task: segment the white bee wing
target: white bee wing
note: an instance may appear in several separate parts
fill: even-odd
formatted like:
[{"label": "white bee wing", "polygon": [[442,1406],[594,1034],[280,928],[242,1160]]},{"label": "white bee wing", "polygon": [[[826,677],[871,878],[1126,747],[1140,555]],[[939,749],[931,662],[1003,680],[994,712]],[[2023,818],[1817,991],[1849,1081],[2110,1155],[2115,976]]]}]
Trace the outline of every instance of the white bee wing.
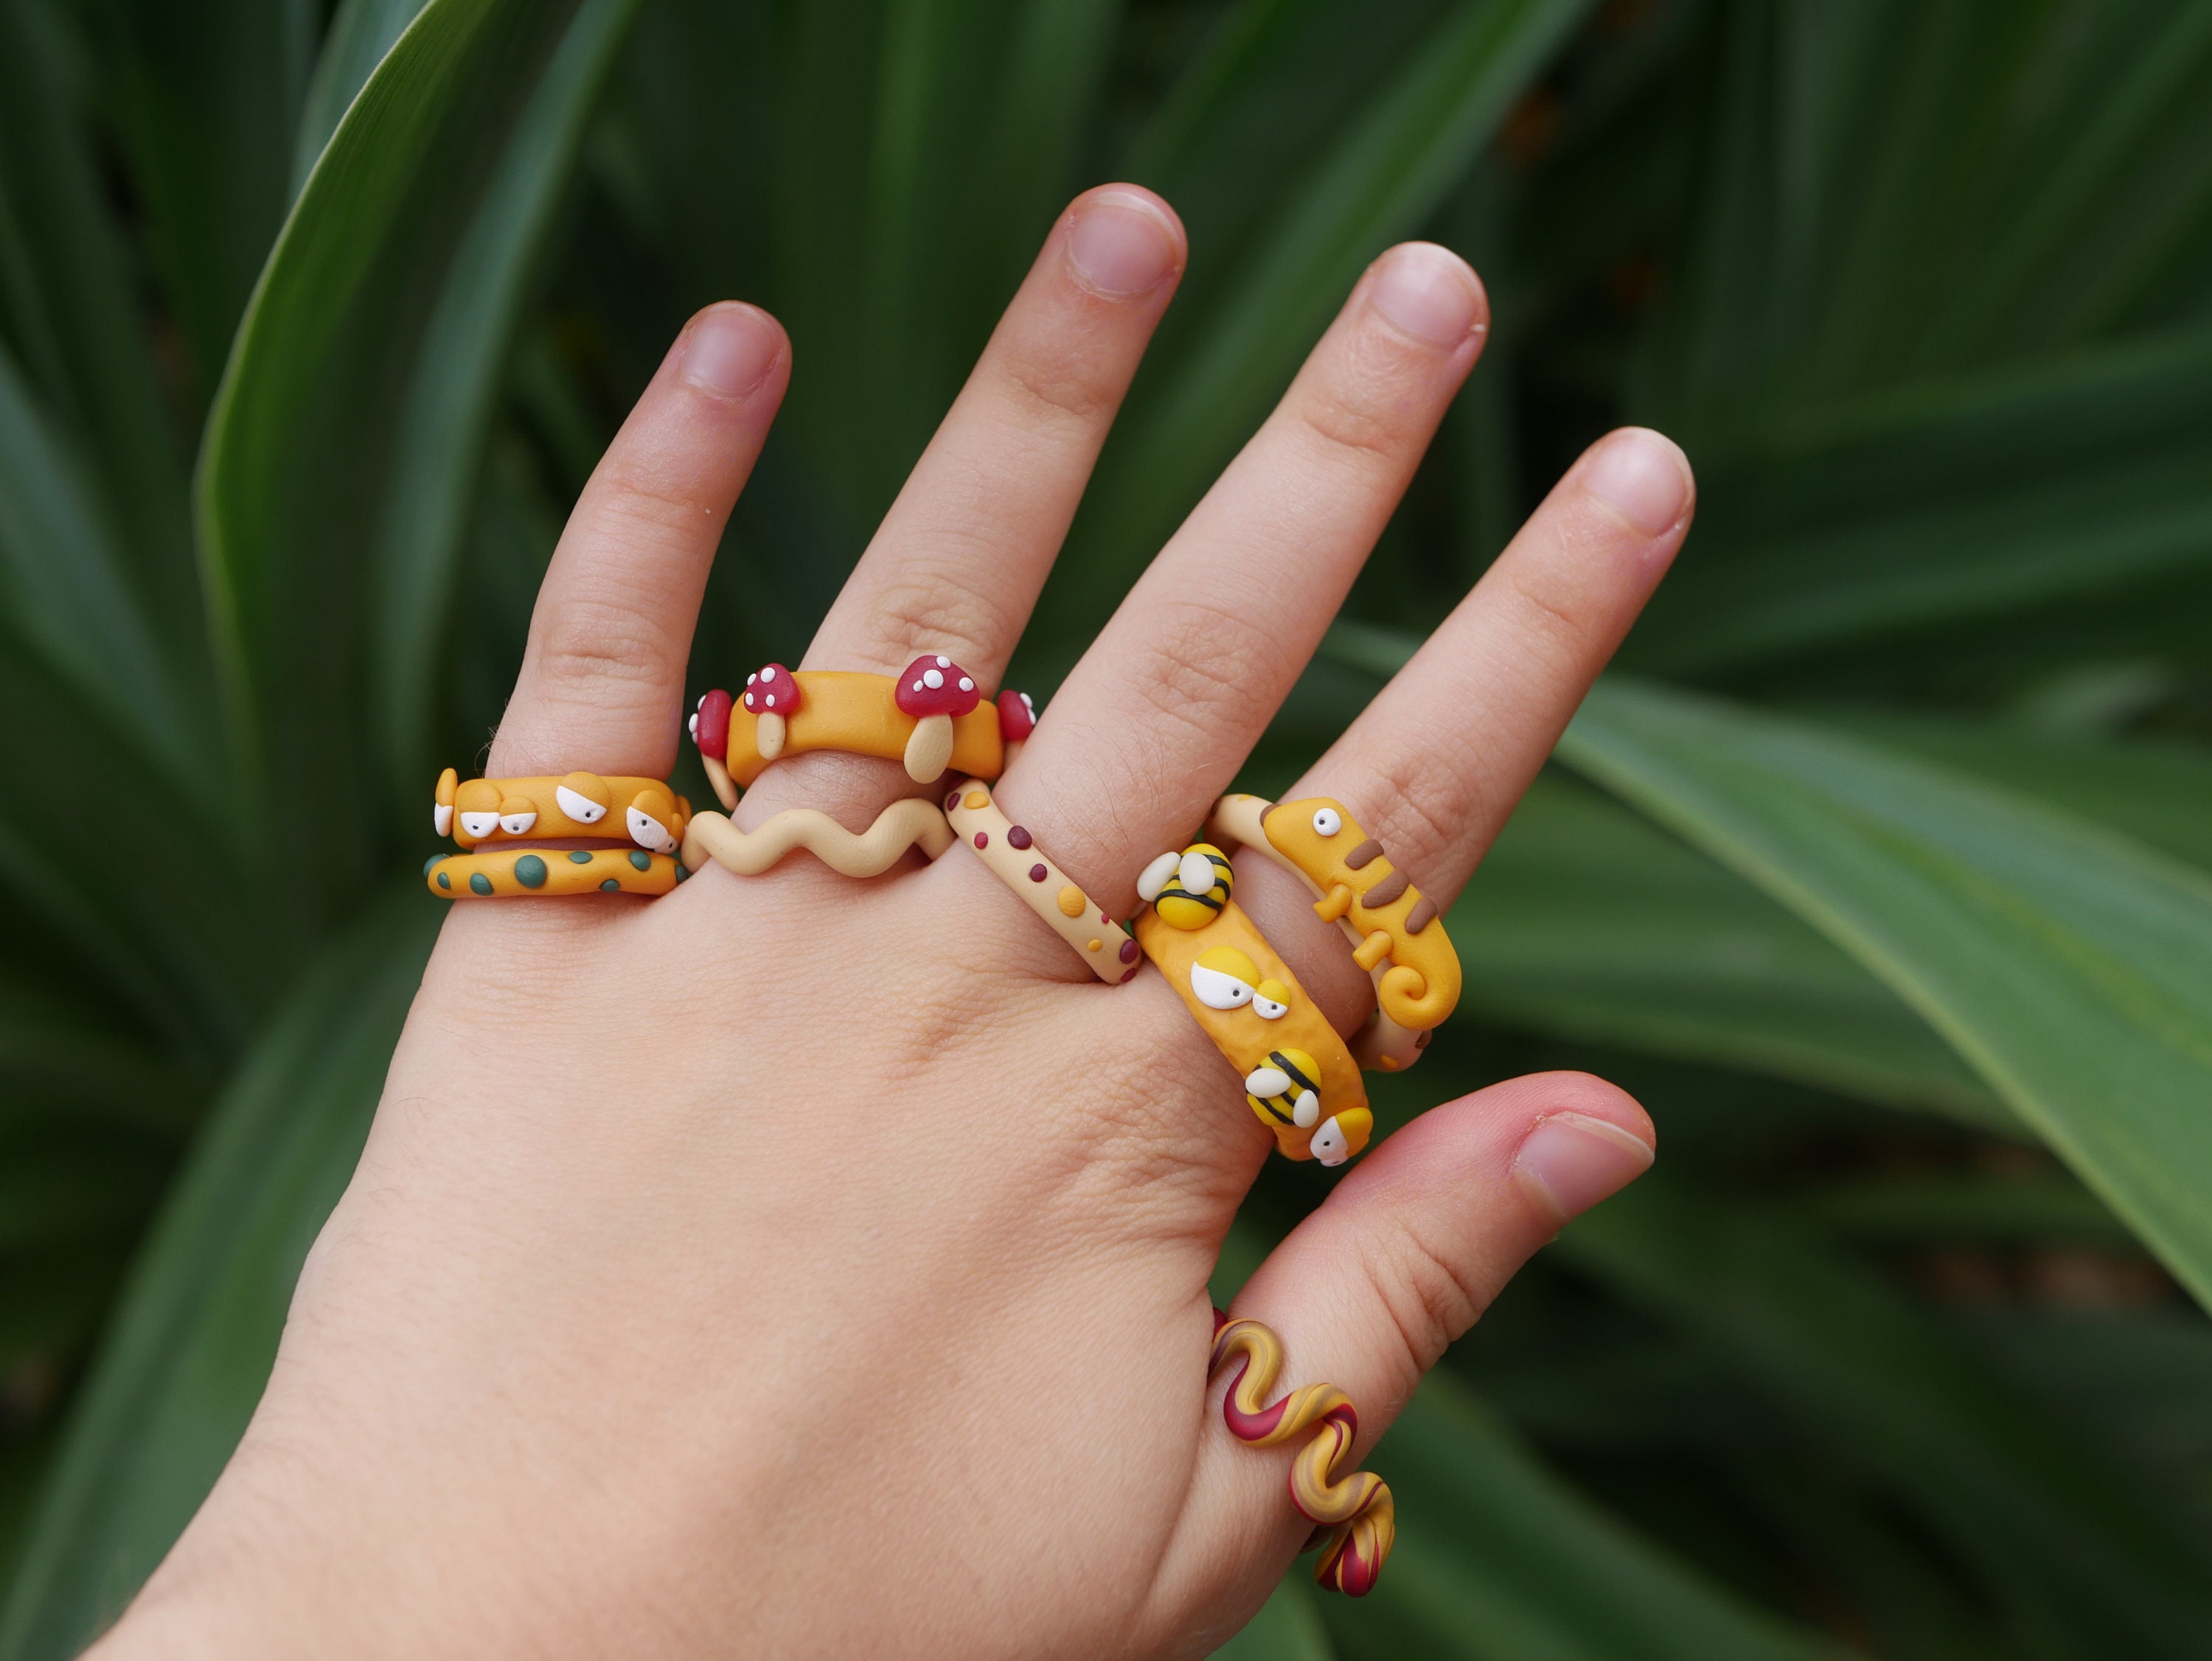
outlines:
[{"label": "white bee wing", "polygon": [[1302,1090],[1294,1102],[1293,1115],[1294,1123],[1301,1127],[1312,1126],[1320,1117],[1320,1103],[1317,1095],[1312,1090]]},{"label": "white bee wing", "polygon": [[1289,1076],[1279,1069],[1268,1065],[1262,1065],[1248,1075],[1244,1081],[1245,1089],[1251,1094],[1263,1098],[1271,1098],[1283,1094],[1290,1087]]},{"label": "white bee wing", "polygon": [[1215,884],[1215,870],[1211,860],[1203,853],[1193,851],[1182,854],[1179,862],[1177,874],[1184,892],[1194,896],[1202,896],[1210,893]]},{"label": "white bee wing", "polygon": [[1177,873],[1180,857],[1172,852],[1161,854],[1146,866],[1137,880],[1137,890],[1141,899],[1148,903],[1157,900],[1170,879]]}]

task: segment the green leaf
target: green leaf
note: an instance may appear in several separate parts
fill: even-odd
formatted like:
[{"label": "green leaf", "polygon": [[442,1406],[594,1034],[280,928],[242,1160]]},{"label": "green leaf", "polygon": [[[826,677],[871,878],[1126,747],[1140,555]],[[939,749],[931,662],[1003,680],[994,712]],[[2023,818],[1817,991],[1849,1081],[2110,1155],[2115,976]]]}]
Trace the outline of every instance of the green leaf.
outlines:
[{"label": "green leaf", "polygon": [[2082,1437],[2011,1388],[1872,1275],[1784,1222],[1661,1179],[1646,1179],[1576,1222],[1560,1242],[1570,1261],[1719,1346],[1756,1374],[1804,1420],[1808,1433],[1881,1474],[1973,1566],[2008,1609],[2016,1640],[2039,1649],[2054,1639],[2063,1654],[2199,1654],[2212,1624],[2212,1558],[2148,1493]]},{"label": "green leaf", "polygon": [[1295,1567],[1249,1622],[1225,1644],[1211,1652],[1219,1661],[1333,1661],[1336,1652],[1331,1645],[1319,1606],[1320,1597],[1307,1573]]},{"label": "green leaf", "polygon": [[292,168],[290,197],[296,198],[346,111],[381,60],[422,9],[427,0],[342,0],[324,39],[300,116]]},{"label": "green leaf", "polygon": [[[402,664],[374,664],[380,650],[423,667],[402,628],[442,617],[451,595],[453,544],[504,336],[472,338],[470,329],[502,330],[510,319],[574,129],[635,0],[432,0],[356,98],[294,208],[253,298],[211,415],[198,476],[200,538],[207,586],[242,750],[258,763],[259,789],[316,801],[323,832],[309,870],[266,857],[304,888],[303,904],[358,887],[397,804],[380,785],[407,758],[381,753],[396,714],[356,724],[368,682],[391,694]],[[380,538],[401,533],[427,541],[382,551],[415,562],[374,573]],[[406,709],[425,702],[410,685]]]},{"label": "green leaf", "polygon": [[2212,1300],[2212,1125],[2202,1110],[2212,1086],[2212,881],[2117,835],[2003,791],[1830,731],[1630,681],[1601,683],[1561,743],[1560,756],[1799,912],[1892,987],[1952,1044],[2199,1297]]},{"label": "green leaf", "polygon": [[316,49],[322,10],[315,0],[210,0],[185,8],[161,0],[96,0],[93,9],[109,53],[116,114],[150,222],[152,239],[188,342],[201,398],[212,390],[258,273],[287,207],[291,146]]},{"label": "green leaf", "polygon": [[1805,1661],[1845,1653],[1836,1646],[1757,1612],[1603,1512],[1550,1471],[1446,1372],[1431,1373],[1367,1464],[1390,1483],[1398,1507],[1399,1542],[1375,1591],[1354,1604],[1334,1599],[1322,1605],[1332,1632],[1347,1656],[1540,1657],[1547,1661]]},{"label": "green leaf", "polygon": [[136,1264],[120,1309],[74,1409],[0,1627],[0,1658],[69,1658],[114,1617],[199,1506],[242,1432],[264,1386],[302,1259],[349,1177],[382,1087],[386,1068],[441,914],[410,883],[327,950],[254,1050],[217,1108]]}]

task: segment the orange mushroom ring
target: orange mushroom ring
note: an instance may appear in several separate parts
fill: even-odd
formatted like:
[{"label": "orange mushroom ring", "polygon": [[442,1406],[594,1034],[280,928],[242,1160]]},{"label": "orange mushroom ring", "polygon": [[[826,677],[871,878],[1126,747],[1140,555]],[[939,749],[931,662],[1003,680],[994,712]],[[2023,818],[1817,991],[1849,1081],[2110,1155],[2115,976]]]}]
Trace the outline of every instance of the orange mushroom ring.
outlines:
[{"label": "orange mushroom ring", "polygon": [[979,779],[995,779],[1033,726],[1034,709],[1024,695],[1009,690],[991,701],[973,677],[945,654],[924,654],[898,676],[836,670],[792,670],[775,664],[755,673],[737,699],[719,689],[706,694],[690,719],[691,732],[717,793],[728,809],[769,762],[784,755],[830,750],[902,761],[916,782],[933,783],[949,770]]}]

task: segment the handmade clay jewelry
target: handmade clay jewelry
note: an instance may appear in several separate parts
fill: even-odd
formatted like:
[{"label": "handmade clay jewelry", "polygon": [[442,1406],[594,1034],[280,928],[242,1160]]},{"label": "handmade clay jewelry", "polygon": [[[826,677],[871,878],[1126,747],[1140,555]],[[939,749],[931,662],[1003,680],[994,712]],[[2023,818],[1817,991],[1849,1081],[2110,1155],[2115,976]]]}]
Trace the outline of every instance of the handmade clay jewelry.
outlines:
[{"label": "handmade clay jewelry", "polygon": [[841,875],[858,878],[875,876],[894,866],[910,848],[918,846],[933,860],[943,853],[954,838],[943,813],[931,803],[907,797],[885,808],[866,832],[854,834],[817,809],[794,808],[778,812],[750,833],[739,830],[725,816],[708,809],[692,817],[684,846],[685,864],[696,870],[709,859],[738,875],[750,876],[767,870],[795,849],[804,848]]},{"label": "handmade clay jewelry", "polygon": [[1076,950],[1099,979],[1110,984],[1126,981],[1136,973],[1140,956],[1139,946],[1119,924],[1039,851],[1026,827],[1012,823],[997,806],[987,785],[969,779],[946,795],[944,812],[957,838],[972,850],[983,864]]},{"label": "handmade clay jewelry", "polygon": [[1207,823],[1206,834],[1228,844],[1251,846],[1301,880],[1316,897],[1316,913],[1336,922],[1353,946],[1355,961],[1370,972],[1376,988],[1378,1008],[1353,1045],[1363,1067],[1395,1072],[1419,1058],[1435,1028],[1450,1015],[1462,986],[1462,967],[1436,907],[1390,865],[1380,846],[1328,797],[1276,804],[1241,793],[1219,798]]},{"label": "handmade clay jewelry", "polygon": [[532,839],[624,837],[647,852],[676,853],[691,814],[688,801],[656,779],[575,772],[562,777],[460,780],[450,767],[441,774],[434,795],[434,828],[468,850],[484,843]]},{"label": "handmade clay jewelry", "polygon": [[1285,1355],[1280,1339],[1271,1329],[1254,1319],[1232,1319],[1217,1309],[1208,1379],[1217,1378],[1231,1362],[1242,1362],[1224,1400],[1224,1418],[1233,1435],[1255,1446],[1277,1446],[1311,1430],[1313,1435],[1294,1457],[1288,1482],[1293,1505],[1316,1528],[1322,1553],[1313,1576],[1321,1586],[1359,1597],[1373,1588],[1395,1542],[1395,1503],[1387,1485],[1371,1473],[1356,1470],[1339,1478],[1334,1472],[1358,1437],[1357,1411],[1341,1389],[1326,1383],[1301,1387],[1271,1404],[1265,1403],[1281,1371]]},{"label": "handmade clay jewelry", "polygon": [[433,894],[449,899],[568,895],[599,892],[651,895],[665,894],[690,876],[689,869],[670,855],[636,849],[607,847],[589,849],[502,848],[493,852],[434,857],[425,864],[425,883]]},{"label": "handmade clay jewelry", "polygon": [[1199,844],[1151,863],[1139,880],[1139,892],[1152,904],[1135,919],[1136,939],[1244,1082],[1247,1102],[1287,1157],[1338,1166],[1364,1149],[1373,1124],[1358,1070],[1346,1046],[1230,894],[1234,875],[1218,847]]},{"label": "handmade clay jewelry", "polygon": [[1009,740],[1018,744],[1034,725],[1034,709],[1020,694],[1002,693],[995,704],[985,700],[974,677],[943,653],[920,657],[897,677],[842,671],[791,670],[775,664],[752,676],[738,700],[718,689],[704,695],[690,719],[691,731],[718,795],[728,809],[768,762],[781,756],[827,749],[902,761],[916,782],[933,783],[950,767],[969,776],[994,779],[1003,769]]}]

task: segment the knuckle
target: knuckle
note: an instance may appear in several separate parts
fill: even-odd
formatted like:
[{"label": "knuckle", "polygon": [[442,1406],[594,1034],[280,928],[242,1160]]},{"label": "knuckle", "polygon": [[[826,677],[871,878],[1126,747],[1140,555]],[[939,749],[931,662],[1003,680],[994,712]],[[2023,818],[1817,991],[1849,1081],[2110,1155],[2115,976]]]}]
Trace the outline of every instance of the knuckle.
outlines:
[{"label": "knuckle", "polygon": [[1264,633],[1230,611],[1200,602],[1184,601],[1164,609],[1157,620],[1147,659],[1133,679],[1133,690],[1158,716],[1212,737],[1224,726],[1246,725],[1263,718],[1275,703],[1279,675],[1271,666],[1283,654]]},{"label": "knuckle", "polygon": [[585,596],[569,596],[549,608],[534,656],[538,676],[556,686],[612,682],[659,684],[682,673],[676,646],[664,629],[634,606],[601,601]]},{"label": "knuckle", "polygon": [[1395,1219],[1363,1258],[1369,1288],[1400,1337],[1405,1354],[1417,1377],[1434,1366],[1448,1345],[1472,1326],[1488,1300],[1461,1272],[1449,1252],[1437,1248],[1412,1224]]},{"label": "knuckle", "polygon": [[1079,360],[1059,359],[1024,352],[1012,355],[1002,370],[1002,385],[1024,407],[1026,415],[1073,426],[1087,432],[1110,413],[1119,402],[1115,386],[1103,380],[1094,368]]},{"label": "knuckle", "polygon": [[924,651],[942,652],[972,669],[997,662],[1012,628],[1003,608],[959,575],[965,565],[985,570],[1000,562],[980,556],[972,561],[908,559],[901,561],[901,573],[878,593],[870,605],[869,636],[900,661],[892,671]]}]

